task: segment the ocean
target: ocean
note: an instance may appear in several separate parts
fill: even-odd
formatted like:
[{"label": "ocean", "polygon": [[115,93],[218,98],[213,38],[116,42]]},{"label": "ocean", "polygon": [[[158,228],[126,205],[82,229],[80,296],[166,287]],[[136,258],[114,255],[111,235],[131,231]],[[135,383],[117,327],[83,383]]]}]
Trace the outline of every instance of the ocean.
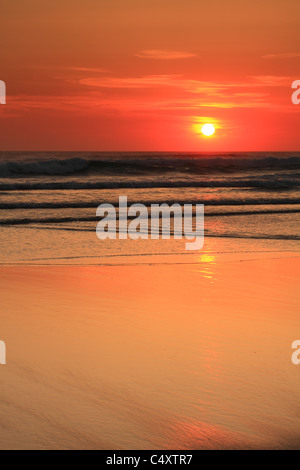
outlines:
[{"label": "ocean", "polygon": [[298,251],[300,235],[300,153],[267,152],[203,154],[199,153],[119,152],[0,152],[0,235],[1,239],[0,264],[101,264],[137,262],[145,262],[144,256],[152,255],[152,263],[156,259],[154,255],[186,255],[180,262],[185,262],[189,257],[181,240],[140,240],[134,243],[122,240],[99,241],[95,236],[97,223],[96,208],[103,203],[117,205],[119,196],[127,196],[128,204],[141,203],[149,206],[153,203],[205,204],[205,243],[202,253],[212,252],[283,251]]}]

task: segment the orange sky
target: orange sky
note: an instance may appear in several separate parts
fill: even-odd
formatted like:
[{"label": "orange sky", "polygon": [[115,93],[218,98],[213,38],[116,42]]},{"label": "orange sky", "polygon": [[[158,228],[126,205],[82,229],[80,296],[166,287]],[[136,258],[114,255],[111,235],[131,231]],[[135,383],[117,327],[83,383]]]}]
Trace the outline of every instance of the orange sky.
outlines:
[{"label": "orange sky", "polygon": [[[300,2],[296,0],[153,0],[146,2],[138,0],[1,0],[1,26],[0,79],[7,83],[7,105],[0,105],[0,128],[1,150],[185,150],[189,151],[272,150],[300,150],[300,107],[291,103],[292,82],[300,78],[300,41],[299,32]],[[204,122],[215,123],[217,130],[214,137],[206,138],[195,132],[195,124]]]}]

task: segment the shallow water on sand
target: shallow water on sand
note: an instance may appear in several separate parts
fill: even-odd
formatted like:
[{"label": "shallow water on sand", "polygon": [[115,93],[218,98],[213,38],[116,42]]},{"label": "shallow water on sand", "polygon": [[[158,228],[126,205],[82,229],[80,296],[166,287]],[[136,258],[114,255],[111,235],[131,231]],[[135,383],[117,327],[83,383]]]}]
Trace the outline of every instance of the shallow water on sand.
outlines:
[{"label": "shallow water on sand", "polygon": [[300,152],[264,152],[209,154],[186,153],[66,152],[0,152],[0,264],[25,263],[86,264],[87,259],[105,257],[112,254],[120,256],[167,253],[172,254],[185,251],[181,243],[157,243],[153,241],[149,244],[143,242],[135,243],[100,243],[95,234],[97,224],[101,219],[95,215],[98,205],[108,203],[117,206],[120,196],[127,196],[128,204],[141,203],[148,207],[153,203],[205,204],[205,238],[220,237],[232,240],[230,251],[240,251],[240,246],[235,239],[256,240],[258,251],[262,240],[281,241],[281,246],[276,242],[276,250],[295,250],[295,241],[300,241]]},{"label": "shallow water on sand", "polygon": [[0,449],[20,448],[183,449],[222,448],[297,448],[300,444],[299,368],[291,363],[291,343],[300,336],[299,303],[299,264],[296,254],[277,253],[269,256],[256,254],[239,257],[238,262],[233,256],[195,255],[193,264],[144,266],[1,267],[1,338],[7,345],[7,366],[0,366]]}]

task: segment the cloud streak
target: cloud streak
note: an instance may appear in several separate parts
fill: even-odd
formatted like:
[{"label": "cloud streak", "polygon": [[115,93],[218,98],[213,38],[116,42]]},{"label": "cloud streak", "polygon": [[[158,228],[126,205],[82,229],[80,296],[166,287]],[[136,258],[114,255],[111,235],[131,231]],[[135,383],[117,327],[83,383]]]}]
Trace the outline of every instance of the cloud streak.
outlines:
[{"label": "cloud streak", "polygon": [[[290,105],[290,101],[286,101],[284,89],[291,78],[281,76],[263,75],[250,77],[246,80],[234,83],[226,82],[204,81],[186,78],[181,75],[149,75],[151,76],[123,77],[107,76],[89,77],[73,80],[72,93],[48,96],[47,94],[25,94],[11,97],[3,113],[6,117],[30,111],[47,110],[52,113],[61,112],[73,113],[77,110],[82,115],[123,115],[131,116],[137,114],[150,115],[159,115],[164,112],[174,117],[174,111],[178,111],[178,116],[194,114],[204,109],[236,109],[240,108],[249,109],[271,109],[275,111],[294,112],[298,111],[296,107]],[[135,90],[140,90],[136,94]]]},{"label": "cloud streak", "polygon": [[277,59],[285,59],[298,58],[300,57],[300,53],[280,53],[278,54],[274,54],[264,55],[263,58],[268,60]]},{"label": "cloud streak", "polygon": [[262,87],[286,87],[291,80],[291,77],[284,76],[262,75],[249,77],[249,80],[244,82],[214,82],[191,79],[187,79],[180,75],[146,75],[148,76],[132,77],[91,77],[78,80],[79,84],[89,87],[120,89],[135,89],[168,88],[178,88],[184,91],[192,93],[200,94],[204,93],[212,95],[221,93],[226,90],[241,89],[245,89],[247,93],[257,93],[256,89]]},{"label": "cloud streak", "polygon": [[173,60],[190,58],[195,57],[198,55],[196,54],[183,51],[158,50],[144,50],[135,54],[135,56],[141,58],[145,59],[160,60]]}]

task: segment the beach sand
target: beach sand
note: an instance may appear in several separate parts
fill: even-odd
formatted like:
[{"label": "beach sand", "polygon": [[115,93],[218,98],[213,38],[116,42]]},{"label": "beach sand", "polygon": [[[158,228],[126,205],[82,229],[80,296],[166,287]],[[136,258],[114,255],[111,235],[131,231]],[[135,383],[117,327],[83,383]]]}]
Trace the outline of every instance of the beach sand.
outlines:
[{"label": "beach sand", "polygon": [[261,255],[259,259],[217,259],[213,256],[195,256],[192,264],[173,264],[168,258],[168,264],[111,266],[4,266],[0,267],[1,313],[0,339],[6,342],[8,364],[0,367],[0,449],[179,449],[300,448],[300,366],[291,364],[292,342],[300,337],[299,296],[300,259],[292,254],[276,254],[273,258]]}]

